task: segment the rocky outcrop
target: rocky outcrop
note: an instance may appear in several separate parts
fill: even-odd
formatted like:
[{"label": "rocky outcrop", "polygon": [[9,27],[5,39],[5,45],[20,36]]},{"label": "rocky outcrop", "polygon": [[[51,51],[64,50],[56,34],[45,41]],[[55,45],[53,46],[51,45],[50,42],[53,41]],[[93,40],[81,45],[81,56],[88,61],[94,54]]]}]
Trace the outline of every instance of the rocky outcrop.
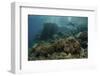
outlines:
[{"label": "rocky outcrop", "polygon": [[58,30],[58,28],[57,24],[53,23],[44,23],[43,29],[40,36],[40,40],[46,40],[52,38],[54,34],[56,34]]}]

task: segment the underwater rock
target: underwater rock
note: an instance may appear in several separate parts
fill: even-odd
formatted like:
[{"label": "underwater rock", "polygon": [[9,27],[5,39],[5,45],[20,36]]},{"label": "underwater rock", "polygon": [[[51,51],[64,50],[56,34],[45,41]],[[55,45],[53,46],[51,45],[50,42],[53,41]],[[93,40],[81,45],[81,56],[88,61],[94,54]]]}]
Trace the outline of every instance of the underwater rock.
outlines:
[{"label": "underwater rock", "polygon": [[58,29],[58,28],[57,24],[53,23],[44,23],[43,29],[40,37],[41,40],[46,40],[52,38],[53,35],[57,33]]}]

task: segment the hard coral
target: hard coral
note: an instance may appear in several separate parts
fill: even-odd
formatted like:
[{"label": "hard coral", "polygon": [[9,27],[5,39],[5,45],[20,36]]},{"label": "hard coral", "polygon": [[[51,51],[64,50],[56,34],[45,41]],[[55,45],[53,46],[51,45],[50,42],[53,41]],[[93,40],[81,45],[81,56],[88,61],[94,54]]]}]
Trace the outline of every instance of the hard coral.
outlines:
[{"label": "hard coral", "polygon": [[62,59],[77,58],[82,58],[87,57],[87,48],[85,52],[85,49],[81,47],[81,44],[78,39],[72,36],[71,36],[67,38],[62,38],[52,41],[52,43],[48,42],[45,42],[45,41],[41,43],[36,43],[33,47],[31,51],[32,54],[31,55],[30,59],[32,60],[33,59],[34,60],[39,59],[37,60],[50,59]]}]

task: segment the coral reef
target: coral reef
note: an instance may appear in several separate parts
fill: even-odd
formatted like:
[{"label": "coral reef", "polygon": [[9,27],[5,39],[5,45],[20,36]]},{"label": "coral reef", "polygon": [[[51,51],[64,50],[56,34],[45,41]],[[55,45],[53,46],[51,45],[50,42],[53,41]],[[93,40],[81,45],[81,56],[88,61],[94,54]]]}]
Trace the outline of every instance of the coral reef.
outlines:
[{"label": "coral reef", "polygon": [[[50,41],[49,39],[49,41],[45,41],[41,40],[40,42],[34,44],[32,48],[29,48],[28,55],[28,57],[29,55],[28,60],[45,60],[52,59],[50,60],[57,59],[67,59],[82,58],[86,58],[88,57],[87,46],[87,32],[80,32],[77,34],[76,34],[75,38],[74,36],[64,37],[59,37],[56,33],[55,35],[52,31],[52,35],[51,33],[50,37],[54,35],[55,39],[54,37],[54,40]],[[43,40],[44,39],[48,38],[45,36],[44,38],[44,35],[40,35],[43,36]],[[51,25],[56,25],[54,24],[48,24]],[[51,26],[49,27],[53,27],[55,26]],[[45,26],[45,30],[47,29]],[[55,28],[54,29],[55,31]]]}]

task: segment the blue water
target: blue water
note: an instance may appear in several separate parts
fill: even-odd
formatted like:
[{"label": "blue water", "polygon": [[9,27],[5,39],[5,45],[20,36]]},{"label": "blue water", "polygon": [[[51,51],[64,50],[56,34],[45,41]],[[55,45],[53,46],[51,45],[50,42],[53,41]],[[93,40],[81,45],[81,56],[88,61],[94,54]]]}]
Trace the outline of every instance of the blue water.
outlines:
[{"label": "blue water", "polygon": [[[62,28],[63,27],[73,30],[76,29],[75,27],[83,26],[86,27],[88,26],[88,17],[82,17],[68,16],[53,16],[39,15],[28,15],[28,47],[32,47],[34,42],[35,42],[35,39],[38,33],[39,35],[42,31],[44,22],[45,23],[53,23],[57,24],[57,26]],[[72,23],[74,24],[71,24]],[[87,29],[86,30],[87,32]]]}]

